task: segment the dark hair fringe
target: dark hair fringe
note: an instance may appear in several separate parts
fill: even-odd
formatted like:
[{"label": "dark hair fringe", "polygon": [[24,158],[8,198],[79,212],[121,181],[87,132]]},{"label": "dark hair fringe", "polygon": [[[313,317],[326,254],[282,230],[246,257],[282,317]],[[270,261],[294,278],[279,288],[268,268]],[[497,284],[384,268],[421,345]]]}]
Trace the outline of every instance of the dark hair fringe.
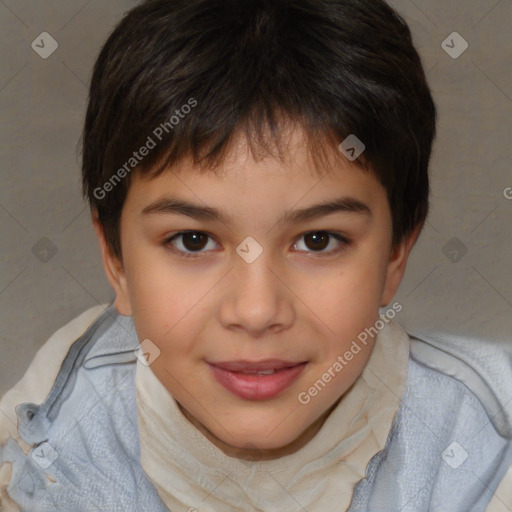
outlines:
[{"label": "dark hair fringe", "polygon": [[[427,217],[429,188],[428,168],[436,127],[436,110],[419,57],[413,45],[410,31],[403,19],[382,0],[148,0],[127,13],[105,43],[94,66],[82,142],[83,193],[102,224],[107,242],[115,255],[121,258],[119,221],[133,172],[154,176],[188,156],[200,169],[216,172],[236,137],[244,134],[255,160],[269,154],[282,160],[286,153],[285,134],[292,126],[301,126],[317,174],[335,171],[332,158],[344,158],[336,146],[352,133],[365,143],[365,150],[355,163],[376,175],[387,191],[393,220],[393,244],[397,244]],[[93,192],[103,186],[160,125],[168,120],[193,98],[198,104],[167,133],[139,164],[101,200]]]}]

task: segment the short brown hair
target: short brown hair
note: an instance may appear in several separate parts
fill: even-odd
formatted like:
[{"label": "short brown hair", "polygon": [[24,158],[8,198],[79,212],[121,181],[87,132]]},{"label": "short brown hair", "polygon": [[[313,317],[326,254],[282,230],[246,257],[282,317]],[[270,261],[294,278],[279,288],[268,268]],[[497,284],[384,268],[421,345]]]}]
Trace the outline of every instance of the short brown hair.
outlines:
[{"label": "short brown hair", "polygon": [[[334,148],[352,133],[365,144],[365,151],[355,162],[376,175],[387,191],[393,222],[393,243],[398,243],[427,217],[429,188],[428,168],[436,127],[436,110],[418,53],[413,46],[410,30],[402,18],[382,0],[147,0],[127,13],[105,43],[94,66],[82,142],[83,160],[82,171],[84,195],[100,220],[110,250],[122,260],[119,223],[132,172],[157,174],[187,155],[197,164],[214,169],[222,160],[233,136],[243,130],[252,149],[269,153],[279,144],[283,117],[305,129],[311,153],[320,154],[327,146]],[[148,150],[138,160],[133,152],[145,146]],[[270,130],[272,142],[264,134]]]}]

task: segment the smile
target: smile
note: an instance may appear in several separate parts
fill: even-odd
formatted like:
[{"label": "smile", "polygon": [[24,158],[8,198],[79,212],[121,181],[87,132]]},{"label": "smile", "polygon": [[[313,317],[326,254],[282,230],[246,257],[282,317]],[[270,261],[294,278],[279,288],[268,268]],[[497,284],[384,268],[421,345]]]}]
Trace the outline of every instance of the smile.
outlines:
[{"label": "smile", "polygon": [[302,373],[308,362],[289,362],[273,360],[268,360],[260,363],[251,363],[243,361],[220,363],[208,363],[217,382],[233,394],[241,398],[249,400],[263,400],[276,397],[292,384]]}]

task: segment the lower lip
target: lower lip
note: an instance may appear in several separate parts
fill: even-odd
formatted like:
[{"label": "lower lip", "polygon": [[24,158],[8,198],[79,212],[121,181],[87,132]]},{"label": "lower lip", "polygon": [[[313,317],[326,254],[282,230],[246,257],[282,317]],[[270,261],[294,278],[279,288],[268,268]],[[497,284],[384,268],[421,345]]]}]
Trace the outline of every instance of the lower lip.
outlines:
[{"label": "lower lip", "polygon": [[306,363],[302,363],[293,367],[283,369],[268,375],[245,374],[229,371],[213,365],[209,365],[217,381],[233,394],[241,398],[249,400],[263,400],[272,398],[278,395],[282,392],[294,382],[304,370]]}]

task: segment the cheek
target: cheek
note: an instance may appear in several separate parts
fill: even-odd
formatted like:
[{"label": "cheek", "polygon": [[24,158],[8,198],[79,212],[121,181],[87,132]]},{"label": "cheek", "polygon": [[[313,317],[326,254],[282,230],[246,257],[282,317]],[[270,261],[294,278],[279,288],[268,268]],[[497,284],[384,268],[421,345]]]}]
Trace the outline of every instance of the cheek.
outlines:
[{"label": "cheek", "polygon": [[377,260],[364,262],[362,257],[340,270],[325,276],[322,283],[310,290],[309,299],[310,304],[315,305],[314,310],[320,315],[333,319],[335,323],[341,323],[347,326],[352,324],[359,325],[363,322],[374,319],[378,312],[385,275],[384,269],[381,262]]},{"label": "cheek", "polygon": [[133,250],[125,261],[127,281],[132,306],[134,323],[139,337],[159,340],[160,344],[172,336],[181,325],[187,323],[187,318],[198,304],[205,292],[205,285],[201,285],[184,273],[172,268],[169,262],[165,260],[165,255],[157,255],[138,250]]},{"label": "cheek", "polygon": [[382,240],[381,244],[377,238],[364,249],[358,257],[353,269],[352,276],[346,277],[351,283],[353,296],[356,300],[365,302],[357,304],[363,313],[370,308],[373,315],[378,311],[385,282],[389,255],[386,249],[387,245],[387,240]]},{"label": "cheek", "polygon": [[[366,259],[363,254],[341,270],[336,271],[317,282],[317,286],[311,287],[305,303],[314,313],[318,323],[321,337],[326,341],[323,347],[321,359],[327,367],[335,361],[337,356],[346,352],[354,340],[369,327],[373,326],[379,317],[379,309],[385,272],[380,255],[375,256],[370,253]],[[364,365],[371,346],[362,344],[361,351],[347,367],[344,372],[346,378],[352,378],[347,374],[353,374],[356,378],[360,368]],[[308,287],[303,286],[304,294]]]}]

